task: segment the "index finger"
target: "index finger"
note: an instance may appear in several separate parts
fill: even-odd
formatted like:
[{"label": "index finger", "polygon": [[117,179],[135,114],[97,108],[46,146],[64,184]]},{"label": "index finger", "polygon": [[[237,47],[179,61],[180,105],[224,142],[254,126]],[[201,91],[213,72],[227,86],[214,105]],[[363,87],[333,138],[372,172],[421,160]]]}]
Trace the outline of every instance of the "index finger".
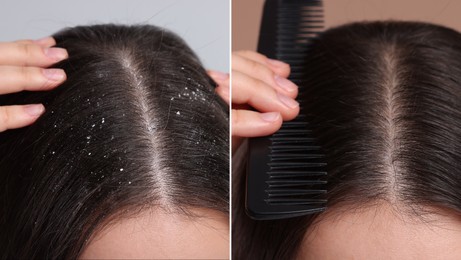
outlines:
[{"label": "index finger", "polygon": [[23,40],[19,40],[15,41],[15,43],[22,44],[37,44],[43,47],[50,47],[56,45],[56,42],[54,38],[50,36],[51,37],[45,37],[41,39],[35,40],[29,40],[31,39]]},{"label": "index finger", "polygon": [[68,54],[66,50],[61,48],[51,47],[45,47],[37,43],[28,43],[19,41],[21,42],[0,42],[0,65],[19,66],[30,66],[47,67],[62,60],[67,58]]},{"label": "index finger", "polygon": [[240,57],[248,59],[253,61],[259,63],[264,66],[268,66],[274,73],[282,77],[283,77],[287,78],[290,74],[290,66],[286,63],[277,60],[271,59],[270,59],[266,56],[262,54],[252,51],[242,50],[244,51],[238,51],[234,52],[234,54]]}]

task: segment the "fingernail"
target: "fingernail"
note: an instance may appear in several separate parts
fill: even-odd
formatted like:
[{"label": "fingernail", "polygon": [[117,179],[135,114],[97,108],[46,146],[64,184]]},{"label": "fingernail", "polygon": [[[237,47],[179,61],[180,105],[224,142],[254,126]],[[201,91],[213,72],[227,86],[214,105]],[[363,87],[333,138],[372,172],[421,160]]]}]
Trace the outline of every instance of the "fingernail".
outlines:
[{"label": "fingernail", "polygon": [[274,122],[279,119],[280,113],[276,112],[269,112],[267,113],[261,113],[260,116],[264,121],[270,122]]},{"label": "fingernail", "polygon": [[40,44],[46,44],[52,41],[52,37],[48,36],[40,39],[34,40],[35,43]]},{"label": "fingernail", "polygon": [[297,90],[298,88],[298,86],[296,85],[291,81],[287,79],[277,75],[275,76],[275,80],[278,86],[279,86],[285,90],[289,92],[293,92]]},{"label": "fingernail", "polygon": [[284,95],[280,93],[277,93],[279,100],[285,105],[290,108],[295,108],[299,106],[299,103],[293,99]]},{"label": "fingernail", "polygon": [[62,48],[58,48],[55,47],[51,48],[46,48],[44,51],[46,56],[47,56],[55,60],[56,61],[60,61],[66,59],[68,56],[68,54],[66,50]]},{"label": "fingernail", "polygon": [[32,104],[30,105],[25,105],[24,107],[24,111],[31,116],[34,117],[40,116],[43,113],[45,109],[43,105],[41,104]]},{"label": "fingernail", "polygon": [[43,69],[43,74],[49,79],[53,81],[63,81],[65,77],[65,72],[61,69]]},{"label": "fingernail", "polygon": [[228,79],[229,78],[229,74],[228,73],[224,73],[219,71],[211,71],[209,72],[211,77],[218,80],[222,80],[223,81]]},{"label": "fingernail", "polygon": [[272,59],[268,59],[268,63],[273,66],[278,67],[288,66],[288,64],[284,62],[278,60]]}]

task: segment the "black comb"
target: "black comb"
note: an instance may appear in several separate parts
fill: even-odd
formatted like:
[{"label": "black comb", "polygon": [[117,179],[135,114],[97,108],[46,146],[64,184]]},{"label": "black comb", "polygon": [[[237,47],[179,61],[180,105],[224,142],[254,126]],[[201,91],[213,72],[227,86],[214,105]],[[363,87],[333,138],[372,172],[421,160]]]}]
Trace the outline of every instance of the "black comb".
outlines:
[{"label": "black comb", "polygon": [[[249,216],[254,219],[261,220],[289,218],[325,211],[326,203],[325,195],[326,191],[326,166],[325,157],[311,132],[308,118],[301,107],[300,115],[292,121],[284,123],[279,131],[270,136],[250,139],[249,153],[250,157],[247,170],[246,208]],[[299,86],[299,94],[301,97],[303,91],[302,80],[305,57],[312,39],[316,37],[323,29],[323,9],[321,1],[297,0],[268,0],[265,4],[259,39],[258,51],[268,57],[286,62],[291,65],[291,74],[289,79]]]}]

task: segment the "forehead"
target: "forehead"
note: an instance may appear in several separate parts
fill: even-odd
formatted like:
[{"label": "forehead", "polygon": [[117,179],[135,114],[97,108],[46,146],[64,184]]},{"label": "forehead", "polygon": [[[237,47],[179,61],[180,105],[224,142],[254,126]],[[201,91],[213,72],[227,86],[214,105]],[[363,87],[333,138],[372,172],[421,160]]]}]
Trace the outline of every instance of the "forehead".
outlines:
[{"label": "forehead", "polygon": [[437,209],[437,213],[430,213],[420,217],[410,216],[386,203],[357,210],[338,210],[332,209],[324,215],[319,217],[320,219],[308,229],[298,256],[299,259],[417,259],[460,259],[461,251],[461,219],[452,213],[444,210]]},{"label": "forehead", "polygon": [[117,220],[95,234],[81,256],[84,259],[166,259],[182,259],[186,258],[201,259],[224,259],[229,257],[229,229],[228,216],[220,212],[204,209],[197,209],[192,212],[201,217],[193,217],[187,216],[182,213],[169,213],[162,210],[145,210],[134,217]]}]

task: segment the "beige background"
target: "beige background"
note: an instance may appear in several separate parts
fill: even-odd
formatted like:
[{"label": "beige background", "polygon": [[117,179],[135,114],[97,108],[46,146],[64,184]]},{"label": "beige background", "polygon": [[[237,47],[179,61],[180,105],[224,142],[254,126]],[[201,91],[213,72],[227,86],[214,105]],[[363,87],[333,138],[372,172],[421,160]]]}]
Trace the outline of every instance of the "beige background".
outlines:
[{"label": "beige background", "polygon": [[[411,20],[431,22],[444,25],[455,29],[461,32],[461,1],[451,0],[324,0],[324,10],[325,24],[326,28],[354,21],[391,19],[398,20]],[[238,50],[247,49],[252,50],[256,50],[259,28],[264,0],[232,0],[232,50]]]}]

